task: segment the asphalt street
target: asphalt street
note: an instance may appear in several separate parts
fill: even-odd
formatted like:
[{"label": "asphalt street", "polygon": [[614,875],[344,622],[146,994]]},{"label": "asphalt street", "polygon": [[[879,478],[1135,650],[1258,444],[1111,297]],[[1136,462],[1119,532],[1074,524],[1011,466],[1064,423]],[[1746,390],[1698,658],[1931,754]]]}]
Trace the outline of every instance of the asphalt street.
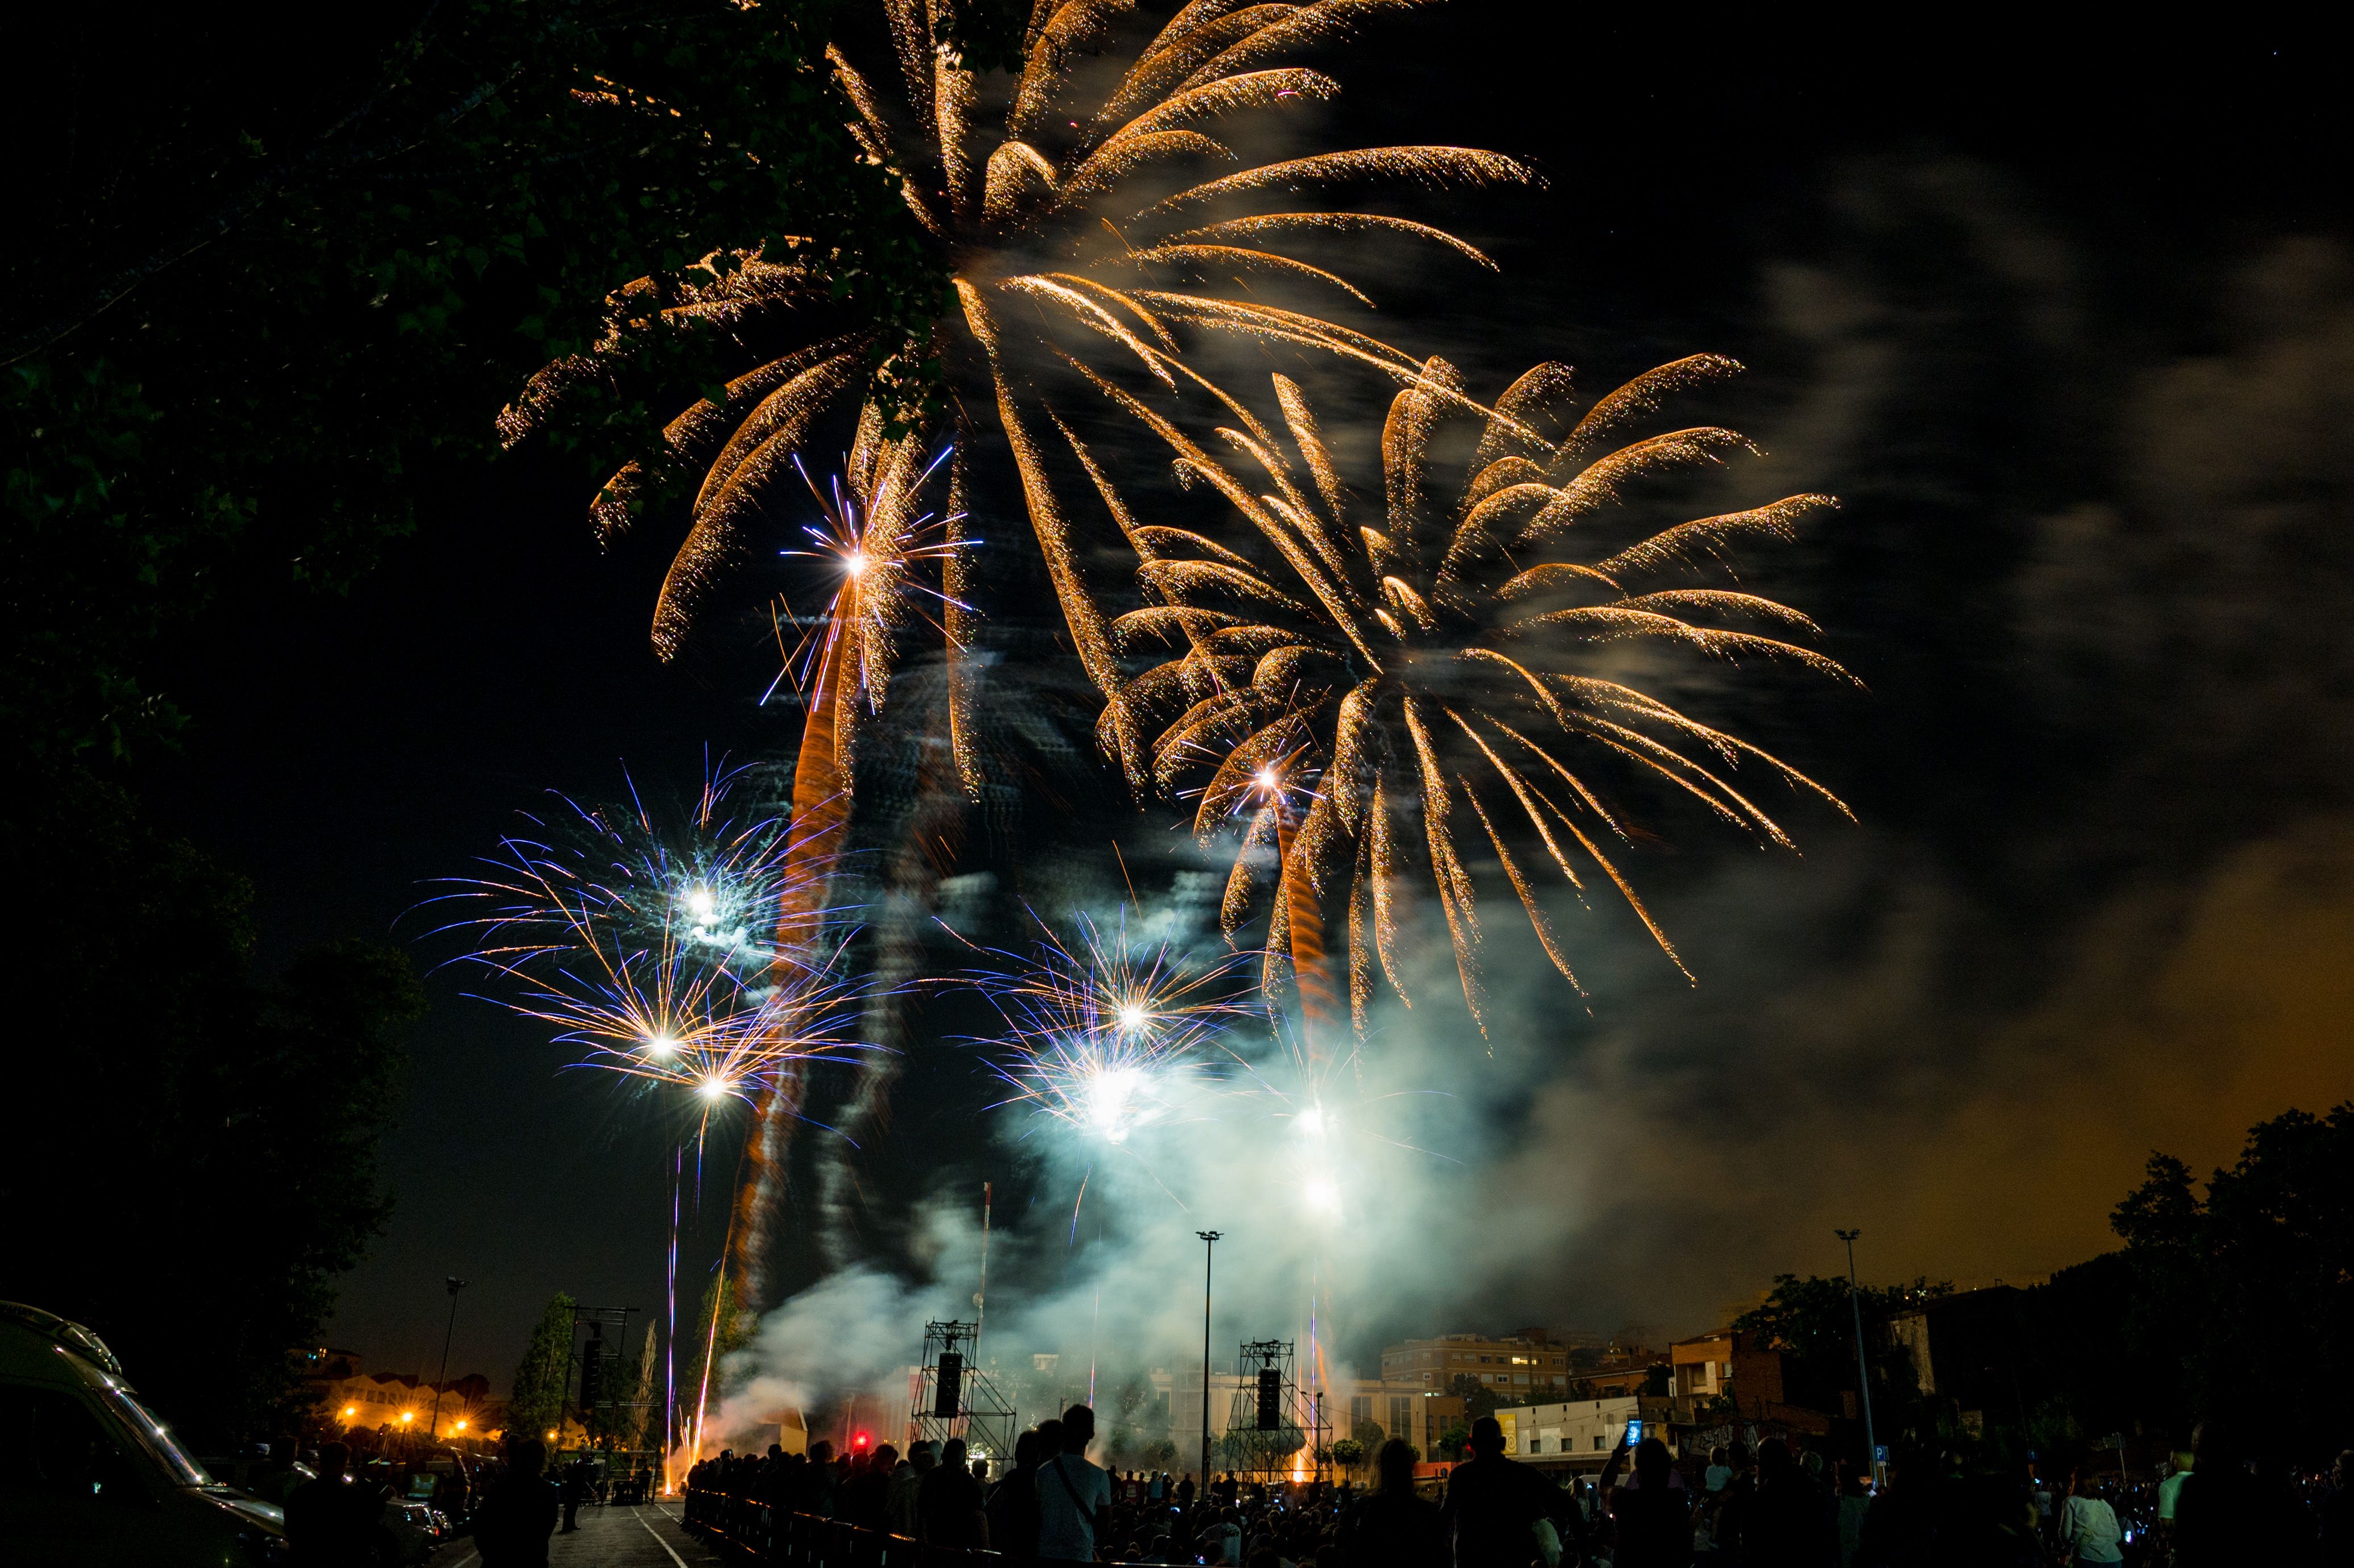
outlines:
[{"label": "asphalt street", "polygon": [[[722,1560],[688,1535],[676,1521],[677,1502],[640,1506],[583,1507],[578,1513],[578,1531],[568,1535],[559,1531],[551,1541],[550,1568],[709,1568]],[[481,1568],[481,1558],[470,1541],[461,1540],[443,1547],[430,1559],[429,1568]]]}]

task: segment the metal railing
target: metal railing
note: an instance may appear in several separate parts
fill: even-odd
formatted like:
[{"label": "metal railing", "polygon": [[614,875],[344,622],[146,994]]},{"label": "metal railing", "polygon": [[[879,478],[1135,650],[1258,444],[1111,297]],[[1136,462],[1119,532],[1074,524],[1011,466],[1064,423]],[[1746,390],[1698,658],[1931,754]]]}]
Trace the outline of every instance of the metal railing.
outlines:
[{"label": "metal railing", "polygon": [[836,1520],[779,1510],[760,1499],[690,1487],[685,1495],[681,1523],[739,1560],[790,1568],[1015,1568],[1033,1560],[986,1550],[944,1547]]}]

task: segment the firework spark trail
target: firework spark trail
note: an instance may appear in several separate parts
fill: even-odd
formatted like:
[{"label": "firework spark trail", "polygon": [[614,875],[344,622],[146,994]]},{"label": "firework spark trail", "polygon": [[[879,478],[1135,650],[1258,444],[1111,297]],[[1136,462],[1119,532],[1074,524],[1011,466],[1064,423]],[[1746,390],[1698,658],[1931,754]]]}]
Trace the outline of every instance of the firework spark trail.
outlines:
[{"label": "firework spark trail", "polygon": [[1118,1147],[1139,1128],[1195,1112],[1226,1077],[1248,1070],[1227,1036],[1258,1011],[1235,995],[1243,956],[1225,953],[1208,964],[1190,959],[1169,945],[1147,945],[1129,937],[1125,914],[1109,930],[1085,916],[1076,920],[1076,941],[1067,942],[1041,921],[1041,937],[1028,955],[981,948],[995,963],[961,978],[992,1002],[1006,1026],[1003,1035],[985,1043],[990,1065],[1011,1092],[1000,1105],[1023,1105],[1061,1125]]},{"label": "firework spark trail", "polygon": [[684,1145],[675,1147],[670,1240],[666,1262],[664,1361],[664,1391],[663,1495],[673,1495],[676,1489],[672,1458],[677,1446],[677,1400],[675,1358],[677,1321],[677,1280],[682,1186],[684,1175]]},{"label": "firework spark trail", "polygon": [[1675,949],[1598,840],[1628,832],[1603,800],[1586,759],[1618,765],[1696,799],[1722,821],[1786,847],[1789,837],[1728,775],[1744,759],[1846,811],[1831,792],[1766,753],[1606,673],[1601,644],[1640,639],[1732,661],[1762,656],[1852,680],[1828,657],[1751,627],[1815,630],[1804,616],[1768,599],[1719,588],[1651,587],[1644,580],[1758,536],[1788,539],[1797,517],[1830,499],[1808,494],[1673,527],[1600,560],[1541,560],[1645,473],[1708,462],[1745,444],[1734,431],[1679,429],[1606,450],[1603,443],[1677,388],[1731,373],[1733,362],[1702,355],[1650,371],[1596,403],[1558,446],[1534,439],[1526,421],[1566,393],[1566,368],[1541,365],[1496,399],[1460,489],[1442,508],[1434,503],[1433,431],[1466,406],[1441,360],[1394,400],[1383,438],[1384,513],[1354,526],[1303,394],[1281,376],[1274,383],[1292,444],[1319,493],[1303,493],[1279,448],[1228,428],[1218,434],[1252,458],[1272,491],[1252,484],[1126,392],[1097,380],[1173,447],[1182,469],[1209,481],[1250,524],[1275,567],[1198,535],[1165,531],[1187,549],[1140,568],[1148,605],[1113,622],[1119,646],[1159,641],[1173,654],[1133,682],[1127,722],[1165,721],[1150,748],[1163,787],[1201,779],[1195,830],[1206,840],[1235,816],[1246,821],[1223,916],[1230,937],[1253,907],[1257,846],[1279,841],[1267,988],[1312,966],[1320,946],[1299,922],[1328,885],[1346,890],[1352,1012],[1362,1035],[1377,969],[1405,1002],[1396,905],[1409,861],[1403,807],[1419,805],[1425,874],[1445,916],[1466,1001],[1484,1032],[1478,905],[1465,843],[1473,824],[1492,851],[1547,956],[1574,987],[1577,980],[1506,831],[1515,811],[1575,891],[1586,863],[1610,880],[1678,968]]},{"label": "firework spark trail", "polygon": [[[932,481],[950,454],[945,449],[927,461],[915,437],[885,438],[880,414],[864,409],[842,475],[822,490],[792,458],[823,519],[806,530],[811,547],[783,553],[821,562],[830,580],[826,604],[808,623],[798,647],[787,649],[779,620],[780,661],[807,700],[790,814],[794,853],[787,879],[801,892],[779,903],[774,927],[777,963],[787,971],[822,946],[831,875],[846,847],[856,746],[861,726],[881,712],[888,694],[904,630],[922,620],[941,628],[965,609],[955,589],[958,559],[977,542],[964,535],[952,467],[945,514],[924,508]],[[782,1208],[791,1132],[800,1121],[807,1078],[799,1070],[772,1081],[758,1102],[734,1217],[735,1271],[746,1300],[756,1309],[765,1299],[772,1227]],[[862,1054],[845,1129],[857,1139],[894,1070],[895,1058],[880,1052]]]},{"label": "firework spark trail", "polygon": [[[1325,318],[1182,286],[1183,274],[1262,270],[1366,296],[1344,279],[1269,247],[1331,232],[1385,233],[1439,244],[1482,266],[1493,264],[1463,240],[1408,219],[1345,212],[1270,212],[1204,224],[1201,209],[1233,197],[1373,178],[1435,185],[1529,181],[1526,168],[1496,154],[1448,146],[1384,147],[1322,154],[1196,179],[1200,164],[1235,158],[1206,129],[1234,114],[1329,99],[1338,85],[1320,72],[1279,64],[1286,53],[1341,37],[1363,17],[1407,9],[1418,0],[1343,0],[1239,8],[1225,0],[1194,0],[1140,45],[1115,86],[1091,107],[1075,101],[1067,65],[1101,48],[1135,8],[1124,0],[1041,7],[996,144],[984,151],[973,115],[979,82],[933,30],[938,10],[886,3],[903,91],[886,94],[837,47],[825,51],[863,155],[897,172],[910,213],[948,260],[954,307],[900,340],[854,331],[764,363],[729,384],[722,402],[697,401],[664,429],[665,463],[705,468],[686,536],[655,609],[653,641],[669,657],[757,502],[833,402],[856,395],[862,363],[940,360],[962,409],[994,408],[1043,558],[1087,673],[1117,701],[1121,681],[1041,448],[1035,378],[1069,341],[1095,344],[1166,388],[1187,377],[1231,407],[1235,400],[1179,363],[1175,324],[1259,341],[1289,343],[1373,366],[1410,386],[1426,384],[1414,357]],[[605,376],[648,329],[738,326],[826,298],[832,259],[797,239],[770,253],[733,254],[664,287],[644,279],[616,291],[605,345],[546,367],[499,420],[510,444],[537,429],[570,386]],[[632,463],[610,480],[592,510],[608,535],[628,525],[654,476]],[[967,779],[973,776],[969,683],[953,679],[950,728]],[[981,432],[959,411],[939,430],[962,453]],[[1180,287],[1141,290],[1127,282],[1135,274],[1177,274]],[[970,617],[950,617],[948,652],[957,660]],[[1131,750],[1121,757],[1135,779],[1141,761]],[[1161,194],[1129,192],[1148,176]]]},{"label": "firework spark trail", "polygon": [[[557,1039],[582,1049],[576,1065],[695,1094],[698,1185],[712,1113],[732,1097],[761,1111],[742,1153],[748,1168],[769,1155],[808,1064],[871,1054],[852,1032],[863,999],[841,975],[841,952],[805,937],[790,948],[776,943],[776,933],[823,927],[833,848],[821,822],[729,815],[727,799],[744,773],[715,774],[684,825],[660,825],[633,789],[629,807],[591,809],[564,800],[570,834],[504,840],[495,873],[440,899],[488,903],[490,908],[452,924],[479,934],[469,959],[514,984],[504,1006],[555,1026]],[[676,1285],[684,1142],[675,1148],[666,1293],[673,1351],[665,1378],[665,1440],[677,1446]],[[689,1440],[699,1448],[707,1411],[711,1361],[743,1216],[741,1202],[732,1207]],[[666,1449],[665,1479],[675,1478]]]},{"label": "firework spark trail", "polygon": [[[631,463],[607,482],[591,510],[602,535],[619,534],[664,478],[703,470],[684,535],[654,608],[652,641],[670,658],[769,492],[836,404],[858,397],[862,444],[885,429],[873,391],[936,359],[954,394],[919,439],[950,448],[948,536],[958,545],[977,443],[1010,454],[1042,561],[1087,672],[1119,713],[1126,683],[1087,584],[1040,433],[1054,418],[1038,387],[1076,344],[1172,389],[1183,378],[1231,408],[1237,401],[1180,361],[1178,329],[1304,348],[1370,366],[1410,387],[1425,383],[1413,356],[1322,316],[1212,294],[1186,280],[1246,270],[1366,299],[1349,281],[1284,252],[1286,243],[1341,233],[1383,234],[1438,244],[1476,265],[1494,265],[1463,240],[1405,218],[1344,212],[1269,212],[1220,218],[1212,206],[1368,178],[1469,185],[1532,178],[1522,166],[1490,152],[1437,146],[1360,149],[1198,178],[1200,163],[1234,157],[1209,132],[1226,115],[1321,101],[1337,90],[1329,77],[1280,63],[1288,51],[1332,41],[1366,16],[1405,9],[1417,0],[1322,0],[1285,7],[1192,0],[1141,45],[1114,88],[1091,107],[1074,102],[1066,66],[1097,50],[1133,7],[1123,0],[1040,6],[1034,17],[1002,132],[989,148],[973,119],[980,84],[933,32],[940,10],[885,1],[903,93],[891,102],[839,48],[826,49],[862,156],[897,174],[910,213],[942,254],[953,283],[951,309],[902,337],[854,330],[759,364],[665,426],[656,471]],[[540,427],[571,386],[609,376],[649,334],[708,328],[729,333],[827,300],[833,260],[790,238],[761,251],[716,254],[682,280],[639,280],[613,294],[603,343],[538,374],[498,421],[509,445]],[[838,615],[820,657],[794,800],[794,828],[830,857],[843,842],[851,774],[842,736],[850,658],[839,651],[856,618]],[[755,1301],[805,1081],[787,1069],[763,1087],[739,1212],[737,1272]],[[965,795],[979,800],[982,779],[975,604],[979,572],[953,547],[942,561],[949,741]],[[1108,733],[1132,788],[1146,782],[1134,727],[1116,716]],[[861,1106],[880,1101],[891,1069],[886,1063],[862,1075]],[[615,112],[660,112],[619,91],[600,98]],[[779,929],[787,952],[811,915]],[[1108,502],[1107,479],[1068,441]],[[882,687],[863,673],[858,690],[874,700]],[[862,394],[863,366],[885,366]]]},{"label": "firework spark trail", "polygon": [[[489,969],[512,989],[496,1001],[553,1027],[557,1040],[581,1050],[574,1065],[612,1072],[647,1086],[687,1090],[694,1098],[698,1204],[705,1144],[714,1114],[731,1100],[745,1100],[759,1113],[748,1137],[743,1162],[753,1166],[789,1125],[809,1063],[871,1055],[854,1033],[862,1000],[842,973],[840,948],[776,947],[773,933],[823,906],[832,857],[823,842],[769,814],[731,815],[727,800],[747,776],[741,771],[714,775],[684,823],[662,825],[633,791],[628,807],[591,809],[566,800],[559,833],[509,837],[492,874],[441,899],[490,906],[456,925],[474,929],[479,942],[467,959]],[[684,1142],[677,1155],[667,1270],[673,1330]],[[675,1432],[675,1366],[664,1403]],[[731,1212],[728,1241],[736,1245],[738,1217]]]},{"label": "firework spark trail", "polygon": [[779,910],[804,897],[823,870],[775,816],[730,816],[726,800],[743,772],[714,776],[685,823],[665,828],[634,794],[628,807],[588,808],[566,800],[556,827],[535,818],[543,836],[509,836],[489,874],[429,902],[489,906],[442,928],[471,928],[478,939],[464,959],[490,969],[513,987],[502,1005],[553,1026],[557,1040],[581,1050],[576,1065],[695,1093],[705,1119],[729,1098],[752,1100],[810,1058],[858,1054],[840,1026],[855,998],[838,972],[837,953],[779,953],[769,945]]}]

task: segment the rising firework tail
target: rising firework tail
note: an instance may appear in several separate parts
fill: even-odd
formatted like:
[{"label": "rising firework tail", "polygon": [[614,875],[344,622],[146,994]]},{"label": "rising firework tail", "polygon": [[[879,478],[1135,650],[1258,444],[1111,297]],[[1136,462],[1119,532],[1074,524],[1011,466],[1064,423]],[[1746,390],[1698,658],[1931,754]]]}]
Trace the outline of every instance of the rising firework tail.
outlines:
[{"label": "rising firework tail", "polygon": [[1616,887],[1672,962],[1682,962],[1606,844],[1628,833],[1596,777],[1598,767],[1633,770],[1698,801],[1724,822],[1786,848],[1789,836],[1731,776],[1744,760],[1844,812],[1835,795],[1777,758],[1618,677],[1609,645],[1643,641],[1728,660],[1773,659],[1851,681],[1829,658],[1771,632],[1816,629],[1788,606],[1726,588],[1659,582],[1754,538],[1788,538],[1800,516],[1832,501],[1814,494],[1681,524],[1600,559],[1558,558],[1642,475],[1710,462],[1746,443],[1721,428],[1681,429],[1615,447],[1609,443],[1673,390],[1733,372],[1733,362],[1703,355],[1655,369],[1596,402],[1558,444],[1539,439],[1529,423],[1568,391],[1566,368],[1540,365],[1495,400],[1459,484],[1446,490],[1434,471],[1433,437],[1445,421],[1471,411],[1451,367],[1436,359],[1393,401],[1382,437],[1383,508],[1369,518],[1352,509],[1303,392],[1279,375],[1273,385],[1295,459],[1246,429],[1217,432],[1250,461],[1241,472],[1119,387],[1097,383],[1169,442],[1182,472],[1208,482],[1249,525],[1240,549],[1172,528],[1139,574],[1148,603],[1111,624],[1123,652],[1158,644],[1169,653],[1130,684],[1121,723],[1157,722],[1149,747],[1157,782],[1197,793],[1195,830],[1205,838],[1243,822],[1224,913],[1230,938],[1255,907],[1261,846],[1272,846],[1274,893],[1265,980],[1272,993],[1292,981],[1309,1021],[1333,1005],[1323,957],[1321,900],[1335,889],[1346,904],[1352,1012],[1362,1033],[1378,974],[1406,1002],[1398,900],[1416,871],[1444,913],[1466,1001],[1485,1030],[1473,835],[1493,853],[1546,955],[1574,987],[1577,979],[1522,858],[1532,837],[1575,893],[1597,872]]},{"label": "rising firework tail", "polygon": [[[790,804],[795,895],[780,903],[773,930],[778,964],[787,970],[828,941],[827,887],[848,841],[858,738],[885,706],[904,634],[911,625],[927,625],[955,645],[970,608],[960,596],[964,557],[981,543],[965,529],[960,467],[953,449],[942,448],[928,457],[915,436],[887,436],[880,412],[871,405],[861,411],[856,438],[841,471],[822,486],[792,457],[822,521],[806,529],[807,546],[779,553],[813,564],[826,597],[819,613],[794,620],[800,641],[788,644],[783,616],[778,621],[782,675],[798,688],[805,708]],[[741,1292],[755,1307],[765,1300],[770,1239],[784,1200],[787,1159],[810,1085],[798,1068],[772,1080],[757,1104],[732,1224],[731,1263]],[[854,1128],[886,1092],[894,1069],[885,1053],[862,1054],[844,1113]],[[890,1012],[888,1000],[869,996],[870,1020]],[[977,788],[974,771],[960,764],[964,791]],[[958,708],[953,669],[949,706],[953,738]],[[960,759],[970,755],[970,743],[956,746]],[[928,503],[942,490],[944,511]]]},{"label": "rising firework tail", "polygon": [[[984,1054],[1033,1131],[1124,1150],[1140,1128],[1234,1104],[1289,1119],[1299,1134],[1299,1199],[1337,1225],[1349,1164],[1335,1130],[1364,1131],[1348,1090],[1379,988],[1407,999],[1409,900],[1434,899],[1445,919],[1463,994],[1484,1031],[1478,871],[1490,851],[1549,959],[1577,983],[1527,863],[1550,858],[1575,894],[1606,878],[1676,959],[1617,858],[1630,826],[1604,774],[1645,776],[1773,844],[1790,841],[1733,777],[1744,760],[1839,804],[1805,776],[1643,688],[1613,654],[1643,643],[1845,672],[1778,631],[1812,626],[1768,599],[1658,579],[1755,537],[1787,537],[1816,495],[1682,524],[1607,556],[1567,546],[1647,471],[1716,461],[1741,439],[1712,428],[1625,439],[1668,393],[1732,368],[1707,355],[1663,367],[1593,405],[1564,441],[1539,433],[1569,382],[1544,365],[1483,405],[1444,361],[1417,359],[1338,319],[1370,298],[1326,260],[1334,237],[1383,236],[1438,247],[1451,265],[1494,265],[1444,229],[1391,215],[1316,210],[1310,192],[1342,180],[1478,185],[1531,178],[1500,154],[1443,145],[1347,150],[1211,173],[1226,116],[1330,99],[1331,79],[1286,63],[1289,52],[1413,0],[1192,1],[1121,58],[1122,0],[1039,4],[996,131],[981,127],[985,86],[934,32],[939,7],[883,0],[891,55],[882,69],[826,51],[861,152],[900,181],[910,216],[952,274],[945,313],[906,336],[822,327],[834,259],[789,238],[616,291],[607,342],[538,375],[500,420],[510,443],[538,429],[574,385],[611,376],[647,334],[716,328],[747,345],[791,342],[664,429],[659,474],[633,464],[611,477],[591,507],[600,535],[636,525],[661,477],[690,480],[683,535],[653,609],[652,643],[669,659],[763,521],[809,490],[821,520],[786,556],[822,575],[822,609],[778,615],[779,666],[804,703],[776,898],[716,980],[688,962],[666,978],[657,941],[604,955],[559,920],[502,954],[553,1022],[615,1066],[681,1018],[757,1055],[722,1067],[755,1104],[716,1298],[758,1305],[812,1062],[855,1057],[854,1117],[881,1113],[895,1064],[845,1042],[860,1032],[829,989],[843,968],[832,874],[848,849],[860,736],[885,707],[905,643],[937,641],[948,747],[929,782],[961,813],[989,773],[979,636],[992,595],[1024,576],[1051,595],[1078,665],[1104,700],[1097,739],[1136,792],[1193,795],[1198,833],[1240,832],[1223,915],[1230,942],[1265,908],[1266,946],[1201,966],[1089,925],[1023,953],[987,951],[969,976],[1005,1022]],[[1359,505],[1300,387],[1276,376],[1273,416],[1203,373],[1192,349],[1214,337],[1377,372],[1395,385],[1373,504]],[[1131,503],[1123,474],[1084,443],[1065,391],[1152,433],[1246,525],[1233,535],[1180,527]],[[1135,556],[1143,608],[1108,620],[1081,567],[1083,519],[1098,504]],[[1035,549],[978,551],[968,513],[979,490],[1018,492]],[[912,416],[871,368],[937,363],[950,397]],[[1459,483],[1442,484],[1437,433],[1471,420],[1478,446]],[[702,1444],[719,1317],[714,1311],[691,1425],[689,1448]],[[518,899],[561,904],[532,864],[535,844],[516,854]],[[812,477],[810,451],[855,428],[841,473]],[[1307,1336],[1320,1357],[1332,1300],[1320,1261]],[[902,862],[954,854],[931,821],[900,848]],[[743,999],[813,999],[739,1023]],[[884,940],[865,958],[888,976],[913,960]],[[1239,969],[1260,964],[1255,1003]]]},{"label": "rising firework tail", "polygon": [[[949,450],[939,626],[947,670],[947,734],[965,794],[978,797],[984,771],[975,639],[981,574],[961,532],[978,445],[1009,455],[1045,575],[1086,673],[1118,713],[1126,680],[1078,564],[1072,522],[1051,471],[1041,382],[1077,349],[1162,387],[1198,387],[1229,409],[1240,404],[1181,360],[1181,331],[1287,344],[1373,366],[1407,385],[1424,384],[1416,358],[1320,315],[1211,293],[1185,281],[1208,273],[1277,276],[1363,302],[1363,290],[1282,250],[1289,241],[1355,231],[1432,242],[1483,266],[1477,249],[1426,225],[1370,213],[1277,211],[1221,219],[1213,206],[1368,178],[1472,185],[1532,178],[1508,157],[1450,146],[1391,147],[1290,159],[1202,180],[1186,173],[1235,155],[1209,132],[1224,116],[1323,100],[1337,89],[1328,76],[1280,63],[1288,52],[1331,41],[1362,18],[1416,0],[1325,0],[1283,7],[1192,0],[1142,43],[1106,92],[1081,103],[1074,67],[1109,43],[1135,9],[1119,0],[1040,5],[1030,20],[999,130],[981,126],[981,81],[936,31],[940,8],[884,0],[894,60],[878,73],[832,46],[825,53],[861,154],[898,175],[910,217],[948,261],[952,307],[929,325],[890,340],[863,329],[802,340],[685,409],[663,429],[662,468],[703,474],[653,615],[653,646],[670,658],[770,494],[835,406],[858,402],[859,450]],[[826,303],[833,260],[790,238],[756,250],[716,254],[681,278],[641,280],[615,291],[606,341],[541,371],[499,420],[510,445],[542,425],[570,387],[609,376],[648,333],[712,329],[733,334]],[[794,798],[793,828],[828,857],[838,854],[846,833],[854,701],[879,701],[891,631],[856,593],[827,617],[803,678],[811,687]],[[737,1274],[755,1300],[804,1082],[788,1068],[762,1088],[737,1228]],[[866,367],[938,364],[951,397],[911,433],[897,430]],[[591,507],[605,537],[630,526],[661,477],[634,462],[612,476]],[[1115,720],[1107,733],[1131,783],[1145,777],[1134,726]],[[777,948],[790,955],[810,938],[814,915],[794,910],[779,925]],[[1088,476],[1109,501],[1115,490],[1091,463]]]}]

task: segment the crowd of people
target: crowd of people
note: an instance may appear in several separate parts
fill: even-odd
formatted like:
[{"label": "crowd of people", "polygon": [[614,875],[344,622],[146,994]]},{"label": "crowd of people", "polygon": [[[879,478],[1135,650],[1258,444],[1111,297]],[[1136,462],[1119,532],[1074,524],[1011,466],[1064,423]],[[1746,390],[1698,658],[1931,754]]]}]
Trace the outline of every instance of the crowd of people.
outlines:
[{"label": "crowd of people", "polygon": [[719,1499],[887,1531],[943,1548],[984,1549],[1023,1559],[1240,1568],[2237,1568],[2354,1563],[2354,1450],[2323,1480],[2259,1467],[2232,1429],[2204,1426],[2159,1481],[2129,1485],[2078,1469],[2061,1476],[1971,1467],[1956,1452],[1920,1454],[1874,1478],[1782,1436],[1678,1458],[1656,1437],[1617,1448],[1597,1478],[1561,1476],[1508,1458],[1500,1424],[1487,1417],[1472,1425],[1467,1458],[1434,1476],[1399,1439],[1380,1446],[1371,1486],[1309,1480],[1272,1483],[1105,1470],[1086,1458],[1096,1434],[1093,1412],[1081,1404],[1020,1435],[1011,1465],[998,1476],[959,1438],[838,1456],[822,1441],[804,1455],[723,1453],[689,1472],[690,1517]]},{"label": "crowd of people", "polygon": [[451,1533],[466,1533],[488,1568],[537,1568],[547,1562],[551,1536],[575,1531],[582,1506],[643,1503],[652,1499],[657,1477],[645,1463],[617,1464],[581,1453],[551,1472],[547,1447],[535,1438],[510,1438],[498,1454],[461,1461],[441,1455],[421,1462],[362,1454],[337,1441],[304,1452],[291,1439],[280,1439],[243,1479],[242,1490],[283,1510],[291,1568],[353,1568],[394,1560],[398,1554],[382,1531],[394,1499],[428,1505]]}]

